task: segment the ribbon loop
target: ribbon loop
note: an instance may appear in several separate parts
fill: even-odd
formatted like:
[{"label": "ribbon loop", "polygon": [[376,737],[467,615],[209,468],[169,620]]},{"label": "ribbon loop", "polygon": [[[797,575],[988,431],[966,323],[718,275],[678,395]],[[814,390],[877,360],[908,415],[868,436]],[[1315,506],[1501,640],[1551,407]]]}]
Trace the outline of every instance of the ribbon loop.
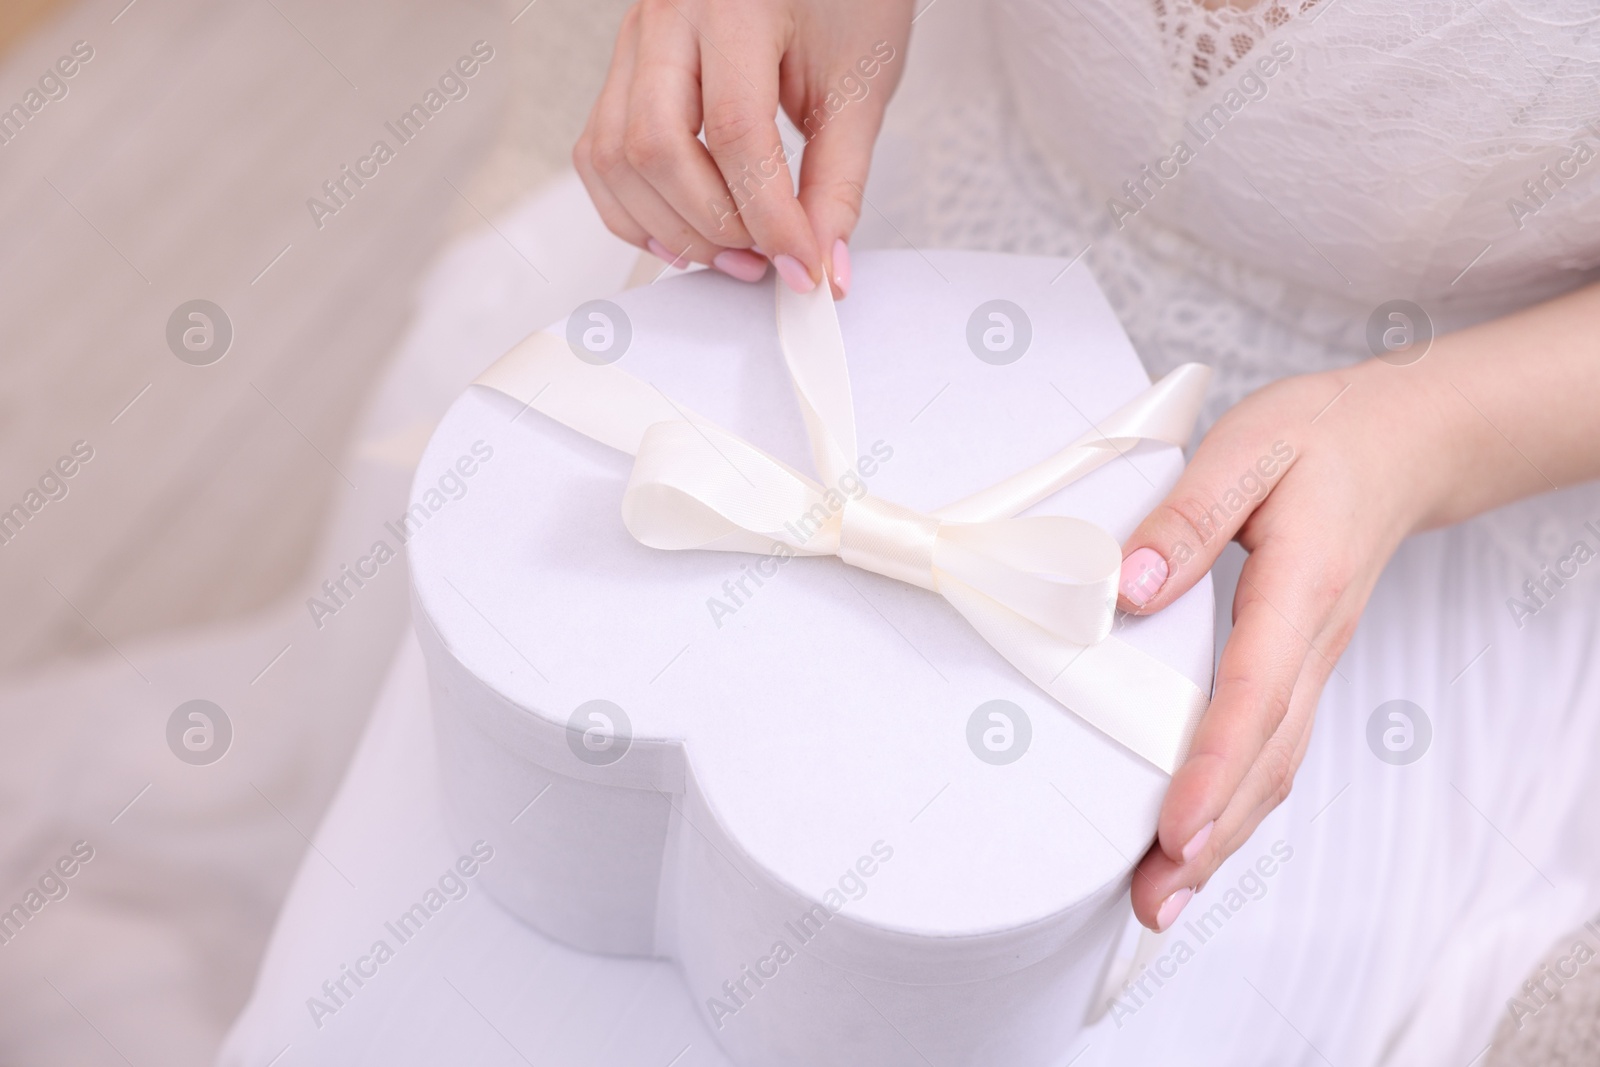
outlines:
[{"label": "ribbon loop", "polygon": [[1058,453],[990,488],[929,515],[865,494],[850,498],[823,486],[841,485],[856,461],[856,424],[841,331],[827,286],[802,295],[777,284],[779,340],[808,433],[818,480],[813,480],[615,367],[591,367],[577,362],[562,337],[544,331],[527,338],[477,380],[590,437],[636,456],[622,502],[623,521],[637,540],[648,547],[771,553],[781,544],[802,555],[837,555],[847,564],[939,593],[1026,678],[1091,725],[1169,774],[1181,763],[1208,698],[1189,678],[1112,635],[1121,555],[1117,540],[1092,522],[1061,516],[1012,517],[1144,440],[1182,446],[1191,434],[1210,371],[1197,363],[1182,366]]}]

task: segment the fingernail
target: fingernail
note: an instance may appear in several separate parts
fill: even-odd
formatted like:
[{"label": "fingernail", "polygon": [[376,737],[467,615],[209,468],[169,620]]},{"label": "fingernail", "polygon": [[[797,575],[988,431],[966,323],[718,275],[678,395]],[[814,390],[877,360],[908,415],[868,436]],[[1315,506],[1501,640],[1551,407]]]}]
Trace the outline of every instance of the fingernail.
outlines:
[{"label": "fingernail", "polygon": [[1197,831],[1181,851],[1182,858],[1185,863],[1192,861],[1208,841],[1214,826],[1214,820],[1208,822]]},{"label": "fingernail", "polygon": [[847,295],[851,281],[851,265],[848,247],[843,239],[837,239],[832,249],[832,260],[833,280],[841,295]]},{"label": "fingernail", "polygon": [[712,261],[712,267],[738,280],[746,282],[757,282],[767,273],[768,261],[762,257],[743,249],[728,249],[717,254]]},{"label": "fingernail", "polygon": [[1168,566],[1164,558],[1152,548],[1142,547],[1129,554],[1122,562],[1119,590],[1126,599],[1138,607],[1143,607],[1160,589],[1168,577]]},{"label": "fingernail", "polygon": [[1156,923],[1156,932],[1164,932],[1172,925],[1181,913],[1193,895],[1193,889],[1184,888],[1175,892],[1164,901],[1158,912]]},{"label": "fingernail", "polygon": [[803,294],[808,293],[815,288],[815,283],[804,266],[795,258],[786,254],[778,254],[772,261],[783,281],[795,292]]},{"label": "fingernail", "polygon": [[654,255],[675,268],[679,268],[687,265],[688,261],[681,257],[671,252],[654,237],[647,240],[647,249]]}]

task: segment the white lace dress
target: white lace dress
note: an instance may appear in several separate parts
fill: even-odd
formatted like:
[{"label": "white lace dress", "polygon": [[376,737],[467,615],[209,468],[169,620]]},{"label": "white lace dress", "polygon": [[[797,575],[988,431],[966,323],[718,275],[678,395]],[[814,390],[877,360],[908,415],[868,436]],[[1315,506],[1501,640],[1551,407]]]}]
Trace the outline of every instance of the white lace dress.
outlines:
[{"label": "white lace dress", "polygon": [[[1441,333],[1545,298],[1588,280],[1600,259],[1600,14],[1590,2],[1319,0],[1212,11],[1185,0],[1001,0],[990,7],[951,0],[923,10],[913,42],[914,62],[881,144],[859,243],[1085,255],[1153,374],[1192,359],[1219,369],[1209,418],[1271,379],[1369,359],[1368,316],[1390,299],[1416,301]],[[1479,1064],[1497,1025],[1539,1025],[1543,1001],[1521,984],[1548,945],[1600,911],[1600,792],[1590,767],[1600,745],[1600,608],[1594,564],[1541,597],[1532,617],[1507,607],[1581,541],[1600,550],[1600,492],[1590,485],[1547,495],[1405,543],[1384,576],[1323,698],[1313,740],[1290,799],[1193,901],[1160,953],[1086,1039],[1080,1064]],[[1396,698],[1420,707],[1431,734],[1412,763],[1383,762],[1369,745],[1369,717]],[[1250,871],[1278,842],[1293,855],[1268,879]]]}]

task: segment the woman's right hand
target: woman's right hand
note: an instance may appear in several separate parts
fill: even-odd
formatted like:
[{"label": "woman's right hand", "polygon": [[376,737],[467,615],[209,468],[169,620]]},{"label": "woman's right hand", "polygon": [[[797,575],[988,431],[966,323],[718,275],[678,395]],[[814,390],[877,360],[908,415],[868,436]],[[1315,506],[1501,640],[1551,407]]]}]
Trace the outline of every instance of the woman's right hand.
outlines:
[{"label": "woman's right hand", "polygon": [[[872,150],[889,99],[901,73],[912,16],[913,0],[640,0],[624,17],[607,79],[573,155],[575,165],[608,228],[619,236],[669,262],[707,264],[748,282],[764,276],[769,258],[789,286],[804,293],[827,276],[837,298],[850,286],[848,241],[858,219]],[[775,118],[780,105],[807,140],[797,198]]]}]

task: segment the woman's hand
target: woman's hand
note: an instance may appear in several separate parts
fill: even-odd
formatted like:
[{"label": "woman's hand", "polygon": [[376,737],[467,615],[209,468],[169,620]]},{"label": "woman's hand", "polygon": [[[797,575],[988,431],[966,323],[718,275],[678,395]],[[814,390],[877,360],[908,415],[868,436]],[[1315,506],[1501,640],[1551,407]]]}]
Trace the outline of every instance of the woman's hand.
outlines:
[{"label": "woman's hand", "polygon": [[1131,894],[1138,919],[1156,930],[1170,926],[1191,896],[1287,794],[1307,746],[1317,701],[1380,574],[1399,542],[1411,532],[1459,521],[1522,497],[1600,477],[1600,365],[1594,333],[1600,316],[1600,284],[1438,339],[1420,361],[1402,367],[1375,360],[1342,371],[1283,379],[1246,398],[1216,423],[1166,500],[1126,542],[1119,607],[1140,615],[1159,610],[1195,584],[1233,538],[1248,552],[1233,605],[1234,627],[1219,664],[1215,693],[1186,760],[1174,776],[1160,816],[1157,840],[1136,871]]},{"label": "woman's hand", "polygon": [[1286,796],[1307,746],[1319,696],[1350,638],[1379,574],[1404,536],[1437,518],[1436,504],[1457,473],[1451,445],[1460,411],[1423,382],[1424,372],[1374,361],[1345,371],[1284,379],[1261,390],[1231,409],[1206,436],[1174,490],[1126,542],[1120,607],[1140,615],[1158,611],[1194,585],[1233,538],[1248,552],[1233,604],[1234,627],[1220,660],[1213,700],[1198,729],[1190,754],[1173,779],[1160,816],[1157,841],[1140,865],[1131,888],[1135,911],[1142,923],[1158,930],[1170,926],[1194,892]]},{"label": "woman's hand", "polygon": [[[790,287],[807,292],[827,275],[837,298],[845,295],[850,277],[847,242],[859,215],[871,152],[885,108],[902,69],[913,7],[908,0],[639,0],[623,20],[607,80],[573,154],[576,167],[606,224],[615,234],[671,263],[705,263],[748,282],[762,278],[769,258]],[[775,118],[780,105],[807,139],[797,199]]]}]

